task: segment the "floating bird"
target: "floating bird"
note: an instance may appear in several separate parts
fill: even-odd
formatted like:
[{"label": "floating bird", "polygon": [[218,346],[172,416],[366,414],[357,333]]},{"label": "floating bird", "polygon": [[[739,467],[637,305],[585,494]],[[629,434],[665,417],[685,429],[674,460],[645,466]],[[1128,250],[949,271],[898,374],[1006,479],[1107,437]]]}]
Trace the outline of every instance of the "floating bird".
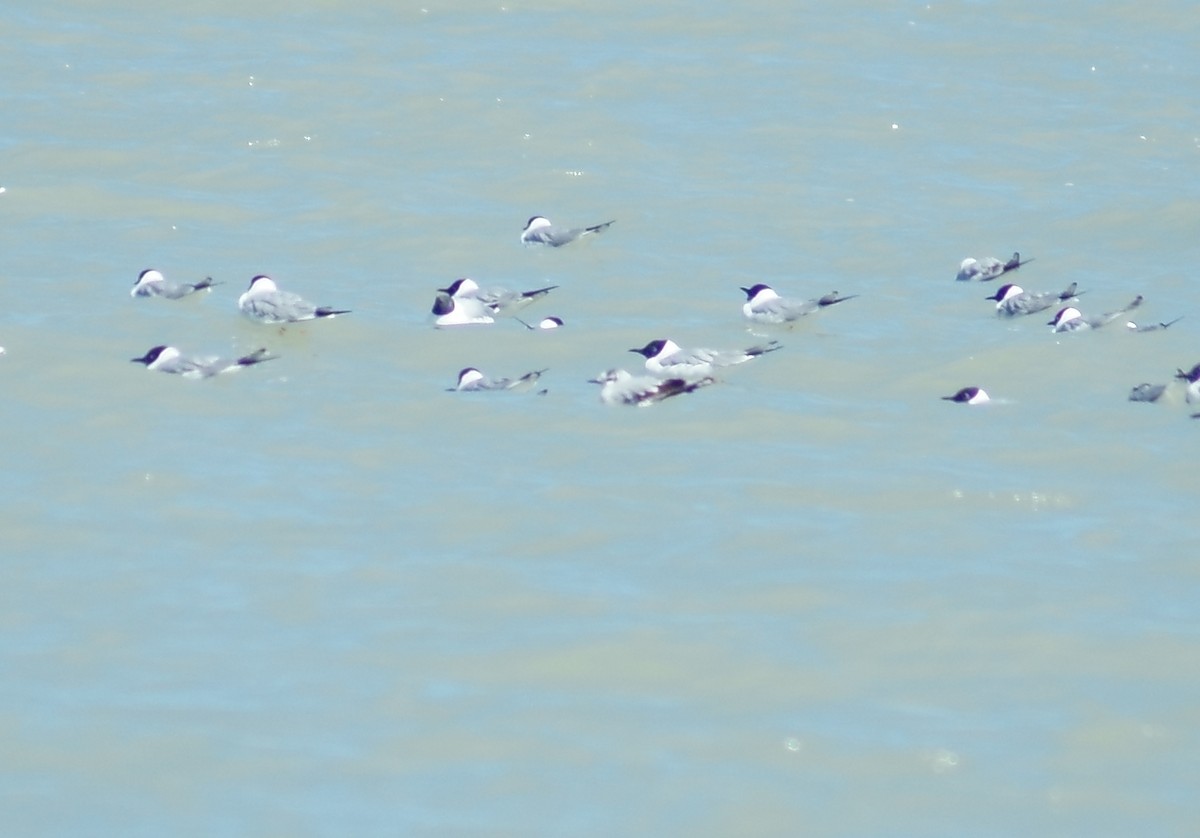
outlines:
[{"label": "floating bird", "polygon": [[767,284],[758,284],[748,287],[741,287],[748,298],[741,308],[745,317],[757,323],[770,324],[780,324],[794,321],[813,312],[853,298],[858,295],[839,296],[836,291],[815,299],[801,300],[784,298]]},{"label": "floating bird", "polygon": [[1185,400],[1189,403],[1193,403],[1200,402],[1200,362],[1187,371],[1178,368],[1175,378],[1186,382]]},{"label": "floating bird", "polygon": [[704,348],[684,349],[670,339],[656,339],[642,347],[628,350],[643,355],[646,369],[653,374],[663,377],[681,376],[690,379],[711,375],[718,368],[739,364],[766,353],[782,348],[777,341],[740,350],[717,350]]},{"label": "floating bird", "polygon": [[131,359],[131,362],[142,363],[150,370],[171,374],[176,374],[186,378],[207,378],[277,358],[278,356],[268,354],[267,348],[261,348],[250,354],[234,359],[226,359],[215,356],[185,356],[175,347],[167,345],[159,345],[151,348],[144,356]]},{"label": "floating bird", "polygon": [[1161,384],[1155,385],[1148,383],[1142,383],[1133,387],[1129,395],[1128,400],[1138,402],[1156,402],[1162,395],[1165,392],[1166,386]]},{"label": "floating bird", "polygon": [[956,278],[959,281],[990,281],[1010,271],[1016,270],[1034,259],[1021,260],[1019,252],[1014,252],[1012,257],[1005,263],[994,257],[988,257],[982,260],[967,258],[962,261]]},{"label": "floating bird", "polygon": [[600,399],[607,404],[619,404],[647,406],[673,396],[692,392],[699,388],[713,383],[715,379],[711,377],[688,380],[681,378],[662,379],[649,376],[635,376],[623,369],[611,369],[588,381],[601,385]]},{"label": "floating bird", "polygon": [[1140,325],[1134,322],[1130,321],[1126,323],[1126,327],[1131,331],[1140,332],[1146,332],[1166,329],[1175,323],[1182,319],[1182,315],[1173,320],[1165,322],[1153,323]]},{"label": "floating bird", "polygon": [[972,405],[984,404],[990,401],[990,398],[986,391],[979,387],[970,386],[962,388],[952,395],[940,397],[944,400]]},{"label": "floating bird", "polygon": [[511,313],[546,295],[559,286],[550,286],[522,292],[497,287],[481,288],[475,280],[464,277],[456,280],[447,287],[438,289],[440,293],[448,294],[456,300],[476,300],[489,310],[492,314]]},{"label": "floating bird", "polygon": [[995,301],[997,314],[1010,317],[1035,313],[1046,309],[1060,302],[1065,302],[1078,296],[1077,283],[1073,282],[1061,292],[1028,292],[1015,284],[1003,284],[995,293],[985,299]]},{"label": "floating bird", "polygon": [[221,284],[208,277],[195,284],[168,282],[160,271],[153,269],[148,269],[141,272],[130,291],[131,297],[144,297],[159,296],[171,299],[180,299],[202,290],[210,289],[215,285]]},{"label": "floating bird", "polygon": [[471,298],[465,298],[457,299],[444,292],[438,292],[431,312],[436,315],[435,326],[445,326],[495,323],[491,310],[478,300]]},{"label": "floating bird", "polygon": [[564,325],[564,321],[560,318],[556,316],[548,316],[539,321],[537,324],[531,324],[519,318],[513,318],[530,330],[548,330],[560,328]]},{"label": "floating bird", "polygon": [[521,235],[521,242],[526,245],[545,245],[553,247],[559,247],[570,243],[584,236],[602,232],[615,222],[615,219],[604,223],[586,227],[574,228],[569,229],[555,226],[547,218],[540,216],[533,216],[528,221]]},{"label": "floating bird", "polygon": [[259,275],[252,279],[247,291],[241,295],[238,301],[238,308],[247,317],[258,322],[269,324],[285,324],[317,319],[330,318],[351,312],[347,310],[338,310],[325,306],[317,306],[294,293],[279,290],[275,282],[269,276]]},{"label": "floating bird", "polygon": [[1070,306],[1060,309],[1052,320],[1047,323],[1057,333],[1099,328],[1109,323],[1141,305],[1144,300],[1143,296],[1139,295],[1122,309],[1097,316],[1086,317],[1076,308]]},{"label": "floating bird", "polygon": [[547,369],[536,370],[529,372],[516,379],[507,378],[491,379],[474,367],[467,367],[459,371],[457,386],[448,389],[450,391],[521,390],[532,386]]}]

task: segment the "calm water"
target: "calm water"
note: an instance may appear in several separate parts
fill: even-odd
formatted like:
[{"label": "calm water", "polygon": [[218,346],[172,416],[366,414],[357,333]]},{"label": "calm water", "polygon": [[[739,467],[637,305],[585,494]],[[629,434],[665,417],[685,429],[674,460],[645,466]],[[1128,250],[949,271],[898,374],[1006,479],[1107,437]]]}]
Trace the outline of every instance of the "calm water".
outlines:
[{"label": "calm water", "polygon": [[[1195,790],[1200,684],[1194,420],[1177,389],[1158,405],[1128,404],[1128,388],[1200,361],[1196,221],[1200,206],[1200,14],[1188,3],[735,4],[229,4],[10,7],[2,17],[5,124],[0,136],[4,260],[0,336],[7,466],[1,474],[0,812],[8,834],[1192,835],[1200,826]],[[604,408],[587,377],[638,360],[625,349],[667,335],[682,343],[732,347],[775,336],[786,349],[732,372],[718,387],[647,410]],[[984,285],[953,282],[960,259],[1032,255],[1017,279],[1035,291],[1079,283],[1090,314],[1145,294],[1139,322],[1185,318],[1166,332],[1050,335],[1043,316],[997,322]],[[434,288],[462,275],[513,287],[561,286],[530,312],[567,320],[557,333],[528,332],[515,323],[437,332],[427,319]],[[254,273],[354,314],[282,332],[240,320],[233,303]],[[235,376],[195,383],[152,374],[126,361],[162,341],[213,354],[270,346],[282,358]],[[782,332],[747,330],[738,287],[762,280],[800,297],[836,290],[861,296]],[[516,240],[527,216],[540,213],[569,224],[619,219],[603,236],[557,252],[524,251]],[[502,376],[548,366],[546,395],[445,393],[465,364]],[[127,288],[151,265],[182,281],[210,275],[225,284],[199,300],[130,300]],[[986,386],[998,403],[969,409],[938,398],[970,383]]]}]

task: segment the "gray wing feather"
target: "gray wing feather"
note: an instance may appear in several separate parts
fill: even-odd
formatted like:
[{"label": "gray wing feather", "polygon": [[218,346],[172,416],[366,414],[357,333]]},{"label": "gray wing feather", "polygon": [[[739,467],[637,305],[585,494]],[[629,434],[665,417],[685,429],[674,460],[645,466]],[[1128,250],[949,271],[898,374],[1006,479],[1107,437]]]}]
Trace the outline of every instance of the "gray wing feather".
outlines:
[{"label": "gray wing feather", "polygon": [[582,236],[601,232],[615,223],[615,219],[601,224],[577,228],[565,229],[552,226],[530,232],[527,236],[528,240],[549,245],[555,247],[559,247],[574,241]]},{"label": "gray wing feather", "polygon": [[316,318],[316,306],[293,292],[277,291],[270,294],[254,296],[247,300],[246,309],[251,316],[266,322],[274,323],[295,322]]}]

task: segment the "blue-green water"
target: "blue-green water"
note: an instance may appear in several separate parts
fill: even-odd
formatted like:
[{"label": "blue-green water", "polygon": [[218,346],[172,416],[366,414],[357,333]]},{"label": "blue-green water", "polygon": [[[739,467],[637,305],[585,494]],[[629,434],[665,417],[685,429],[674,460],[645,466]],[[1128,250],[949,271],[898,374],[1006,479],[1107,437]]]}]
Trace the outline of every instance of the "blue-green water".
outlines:
[{"label": "blue-green water", "polygon": [[[0,814],[12,834],[1192,834],[1200,677],[1191,456],[1199,429],[1177,387],[1154,406],[1126,402],[1129,387],[1196,363],[1200,300],[1187,270],[1197,259],[1197,16],[1189,4],[977,3],[801,6],[647,4],[194,6],[54,4],[5,14],[1,362],[7,467],[1,473]],[[698,393],[644,410],[605,408],[587,377],[640,360],[626,349],[668,335],[682,343],[733,348],[776,336],[785,346]],[[1139,322],[1185,318],[1164,332],[1051,335],[1043,317],[996,321],[985,285],[953,282],[961,258],[1034,256],[1017,278],[1034,291],[1079,283],[1089,314],[1145,294]],[[561,286],[529,313],[563,316],[565,329],[533,333],[510,321],[458,332],[430,327],[433,289],[464,275],[508,287]],[[281,332],[241,320],[234,301],[254,273],[354,314]],[[281,359],[236,375],[197,383],[154,374],[127,360],[162,342],[213,354],[269,346]],[[738,286],[762,281],[807,298],[835,289],[860,296],[784,331],[747,330]],[[525,251],[517,236],[534,213],[572,224],[618,219],[601,237],[556,251]],[[446,393],[466,364],[500,376],[546,367],[547,395]],[[127,289],[147,266],[188,282],[210,275],[224,284],[197,300],[131,300]],[[972,409],[939,399],[966,384],[985,385],[997,403]]]}]

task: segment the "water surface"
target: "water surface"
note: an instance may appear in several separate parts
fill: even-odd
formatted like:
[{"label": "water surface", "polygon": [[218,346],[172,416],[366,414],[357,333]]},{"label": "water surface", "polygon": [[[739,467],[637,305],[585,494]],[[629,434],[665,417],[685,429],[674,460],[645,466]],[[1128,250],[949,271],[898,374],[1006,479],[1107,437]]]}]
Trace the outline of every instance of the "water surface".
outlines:
[{"label": "water surface", "polygon": [[[3,313],[0,317],[8,466],[0,479],[3,551],[0,811],[15,834],[1129,834],[1192,834],[1199,666],[1191,456],[1197,428],[1178,388],[1156,406],[1127,403],[1128,388],[1194,364],[1200,301],[1187,273],[1197,257],[1197,18],[1189,4],[974,3],[801,6],[647,4],[199,4],[180,11],[132,1],[105,9],[66,2],[6,15]],[[786,348],[730,373],[717,387],[646,410],[604,408],[587,377],[639,359],[625,350],[668,335],[681,343],[731,347],[776,337]],[[991,316],[990,286],[953,282],[960,259],[1017,250],[1035,259],[1017,278],[1035,291],[1080,284],[1085,311],[1108,311],[1143,293],[1142,322],[1185,318],[1165,332],[1051,335],[1040,316],[1004,323]],[[530,312],[563,316],[567,328],[543,334],[513,324],[437,332],[427,319],[434,288],[465,275],[509,287],[561,286]],[[234,301],[255,273],[353,315],[281,331],[239,320]],[[213,354],[270,346],[280,360],[210,382],[172,380],[127,361],[159,342]],[[738,286],[762,281],[799,296],[860,295],[787,331],[747,330]],[[578,224],[618,219],[602,237],[553,252],[524,251],[516,239],[530,214]],[[547,366],[546,395],[445,393],[466,364],[503,376]],[[127,288],[152,265],[181,281],[210,275],[224,283],[199,300],[130,300]],[[939,399],[968,383],[986,386],[998,403],[976,410]]]}]

